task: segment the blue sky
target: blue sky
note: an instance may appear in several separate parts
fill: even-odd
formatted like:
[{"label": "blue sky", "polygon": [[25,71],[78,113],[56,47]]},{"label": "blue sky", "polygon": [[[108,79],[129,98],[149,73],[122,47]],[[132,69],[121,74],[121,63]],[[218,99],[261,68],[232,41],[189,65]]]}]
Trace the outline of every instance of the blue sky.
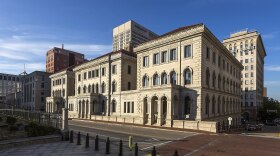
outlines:
[{"label": "blue sky", "polygon": [[116,26],[132,19],[159,34],[162,34],[173,29],[183,26],[202,22],[221,40],[229,36],[229,33],[235,32],[245,28],[258,30],[262,35],[268,57],[265,58],[265,84],[268,89],[268,96],[275,98],[280,100],[280,60],[280,1],[274,0],[199,0],[130,0],[124,1],[118,0],[104,0],[100,1],[88,0],[47,0],[43,1],[35,0],[1,0],[0,5],[0,73],[6,73],[17,74],[23,71],[23,64],[26,64],[26,68],[28,72],[45,69],[45,54],[47,50],[55,46],[60,47],[63,42],[66,49],[82,52],[89,59],[110,51],[112,48],[112,29]]}]

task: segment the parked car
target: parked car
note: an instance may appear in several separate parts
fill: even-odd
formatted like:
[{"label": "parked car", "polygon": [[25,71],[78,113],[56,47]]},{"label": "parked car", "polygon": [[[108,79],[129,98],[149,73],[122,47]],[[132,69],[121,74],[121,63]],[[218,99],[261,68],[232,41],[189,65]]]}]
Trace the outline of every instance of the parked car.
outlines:
[{"label": "parked car", "polygon": [[253,131],[257,130],[257,125],[255,124],[247,124],[246,130],[247,129],[249,131]]}]

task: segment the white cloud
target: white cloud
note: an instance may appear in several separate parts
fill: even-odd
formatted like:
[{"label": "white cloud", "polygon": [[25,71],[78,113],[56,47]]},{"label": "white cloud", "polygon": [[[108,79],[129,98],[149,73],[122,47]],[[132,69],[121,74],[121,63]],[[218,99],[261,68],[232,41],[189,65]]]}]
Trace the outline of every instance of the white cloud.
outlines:
[{"label": "white cloud", "polygon": [[275,87],[276,86],[280,86],[280,81],[266,81],[264,82],[265,86],[271,86]]},{"label": "white cloud", "polygon": [[280,31],[274,31],[272,32],[271,32],[267,34],[263,34],[262,37],[265,39],[273,39],[277,37],[278,35],[279,37]]},{"label": "white cloud", "polygon": [[[26,64],[26,69],[29,73],[35,70],[45,70],[45,60],[46,52],[50,49],[54,47],[61,47],[61,43],[51,41],[51,39],[47,39],[41,40],[32,39],[32,37],[28,36],[28,40],[26,36],[14,35],[9,38],[5,38],[0,40],[0,73],[6,73],[17,74],[23,72],[23,65]],[[111,51],[111,45],[90,44],[78,43],[64,43],[64,48],[70,50],[78,52],[85,54],[85,58],[90,59]]]},{"label": "white cloud", "polygon": [[271,71],[280,71],[280,65],[269,65],[271,66],[267,66],[263,67],[266,69],[264,70]]}]

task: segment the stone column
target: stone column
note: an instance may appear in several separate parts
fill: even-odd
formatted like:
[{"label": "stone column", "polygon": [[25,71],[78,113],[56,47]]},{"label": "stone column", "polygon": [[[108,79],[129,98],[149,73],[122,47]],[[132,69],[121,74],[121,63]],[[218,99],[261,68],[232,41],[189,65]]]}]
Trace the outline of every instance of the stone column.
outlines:
[{"label": "stone column", "polygon": [[172,104],[171,100],[167,100],[167,109],[166,122],[166,126],[172,127],[172,121],[173,117],[172,119],[173,113]]},{"label": "stone column", "polygon": [[63,140],[65,141],[69,139],[69,135],[68,124],[68,108],[62,108],[62,124],[61,131],[63,136]]},{"label": "stone column", "polygon": [[157,103],[158,103],[158,109],[157,107],[158,111],[158,116],[157,125],[161,126],[162,124],[162,105],[163,105],[161,100],[159,99]]}]

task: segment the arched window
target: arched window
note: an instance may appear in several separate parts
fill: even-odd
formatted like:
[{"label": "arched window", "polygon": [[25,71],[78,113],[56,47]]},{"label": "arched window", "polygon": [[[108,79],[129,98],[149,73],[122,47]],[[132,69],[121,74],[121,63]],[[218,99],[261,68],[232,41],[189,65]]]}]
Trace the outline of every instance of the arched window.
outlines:
[{"label": "arched window", "polygon": [[161,84],[167,84],[167,75],[164,71],[164,73],[162,73],[161,78]]},{"label": "arched window", "polygon": [[98,82],[95,87],[96,94],[97,93],[99,93],[99,87]]},{"label": "arched window", "polygon": [[187,84],[191,84],[191,72],[189,68],[185,70],[184,76],[184,80],[185,86]]},{"label": "arched window", "polygon": [[172,71],[170,75],[170,83],[172,84],[176,84],[176,72],[174,71]]},{"label": "arched window", "polygon": [[221,76],[222,75],[218,74],[218,89],[221,89]]},{"label": "arched window", "polygon": [[153,79],[153,85],[155,86],[159,85],[159,78],[158,74],[154,74]]},{"label": "arched window", "polygon": [[229,90],[229,86],[230,88],[229,83],[229,79],[227,77],[227,83],[226,86],[228,92]]},{"label": "arched window", "polygon": [[113,99],[112,104],[112,112],[116,112],[116,103],[115,99]]},{"label": "arched window", "polygon": [[105,90],[106,86],[104,82],[103,81],[101,88],[101,92],[104,93],[105,93]]},{"label": "arched window", "polygon": [[112,92],[115,92],[116,90],[116,82],[114,80],[112,83]]},{"label": "arched window", "polygon": [[89,83],[88,88],[88,93],[91,93],[91,85]]},{"label": "arched window", "polygon": [[80,85],[78,88],[78,94],[80,94],[81,90]]},{"label": "arched window", "polygon": [[62,95],[64,98],[65,94],[65,89],[63,89],[62,91]]},{"label": "arched window", "polygon": [[221,99],[219,95],[218,97],[218,102],[217,100],[218,104],[218,108],[217,113],[220,113],[221,105]]},{"label": "arched window", "polygon": [[209,106],[210,100],[208,94],[207,95],[205,99],[205,105],[206,103],[205,108],[205,114],[208,115],[209,115]]},{"label": "arched window", "polygon": [[92,86],[92,93],[95,93],[95,87],[93,83]]},{"label": "arched window", "polygon": [[212,97],[212,114],[215,114],[216,100],[214,94]]},{"label": "arched window", "polygon": [[225,90],[225,77],[223,77],[223,90]]},{"label": "arched window", "polygon": [[83,93],[86,93],[86,86],[84,86],[83,89]]},{"label": "arched window", "polygon": [[209,88],[210,80],[210,72],[208,67],[207,66],[206,73],[206,84]]},{"label": "arched window", "polygon": [[149,81],[147,76],[145,75],[143,78],[143,83],[142,81],[143,87],[147,87],[148,85],[148,81]]},{"label": "arched window", "polygon": [[188,95],[187,97],[186,95],[185,100],[184,113],[185,115],[190,114],[191,106],[191,99]]},{"label": "arched window", "polygon": [[213,71],[212,80],[212,85],[215,89],[216,85],[216,76],[215,71]]}]

